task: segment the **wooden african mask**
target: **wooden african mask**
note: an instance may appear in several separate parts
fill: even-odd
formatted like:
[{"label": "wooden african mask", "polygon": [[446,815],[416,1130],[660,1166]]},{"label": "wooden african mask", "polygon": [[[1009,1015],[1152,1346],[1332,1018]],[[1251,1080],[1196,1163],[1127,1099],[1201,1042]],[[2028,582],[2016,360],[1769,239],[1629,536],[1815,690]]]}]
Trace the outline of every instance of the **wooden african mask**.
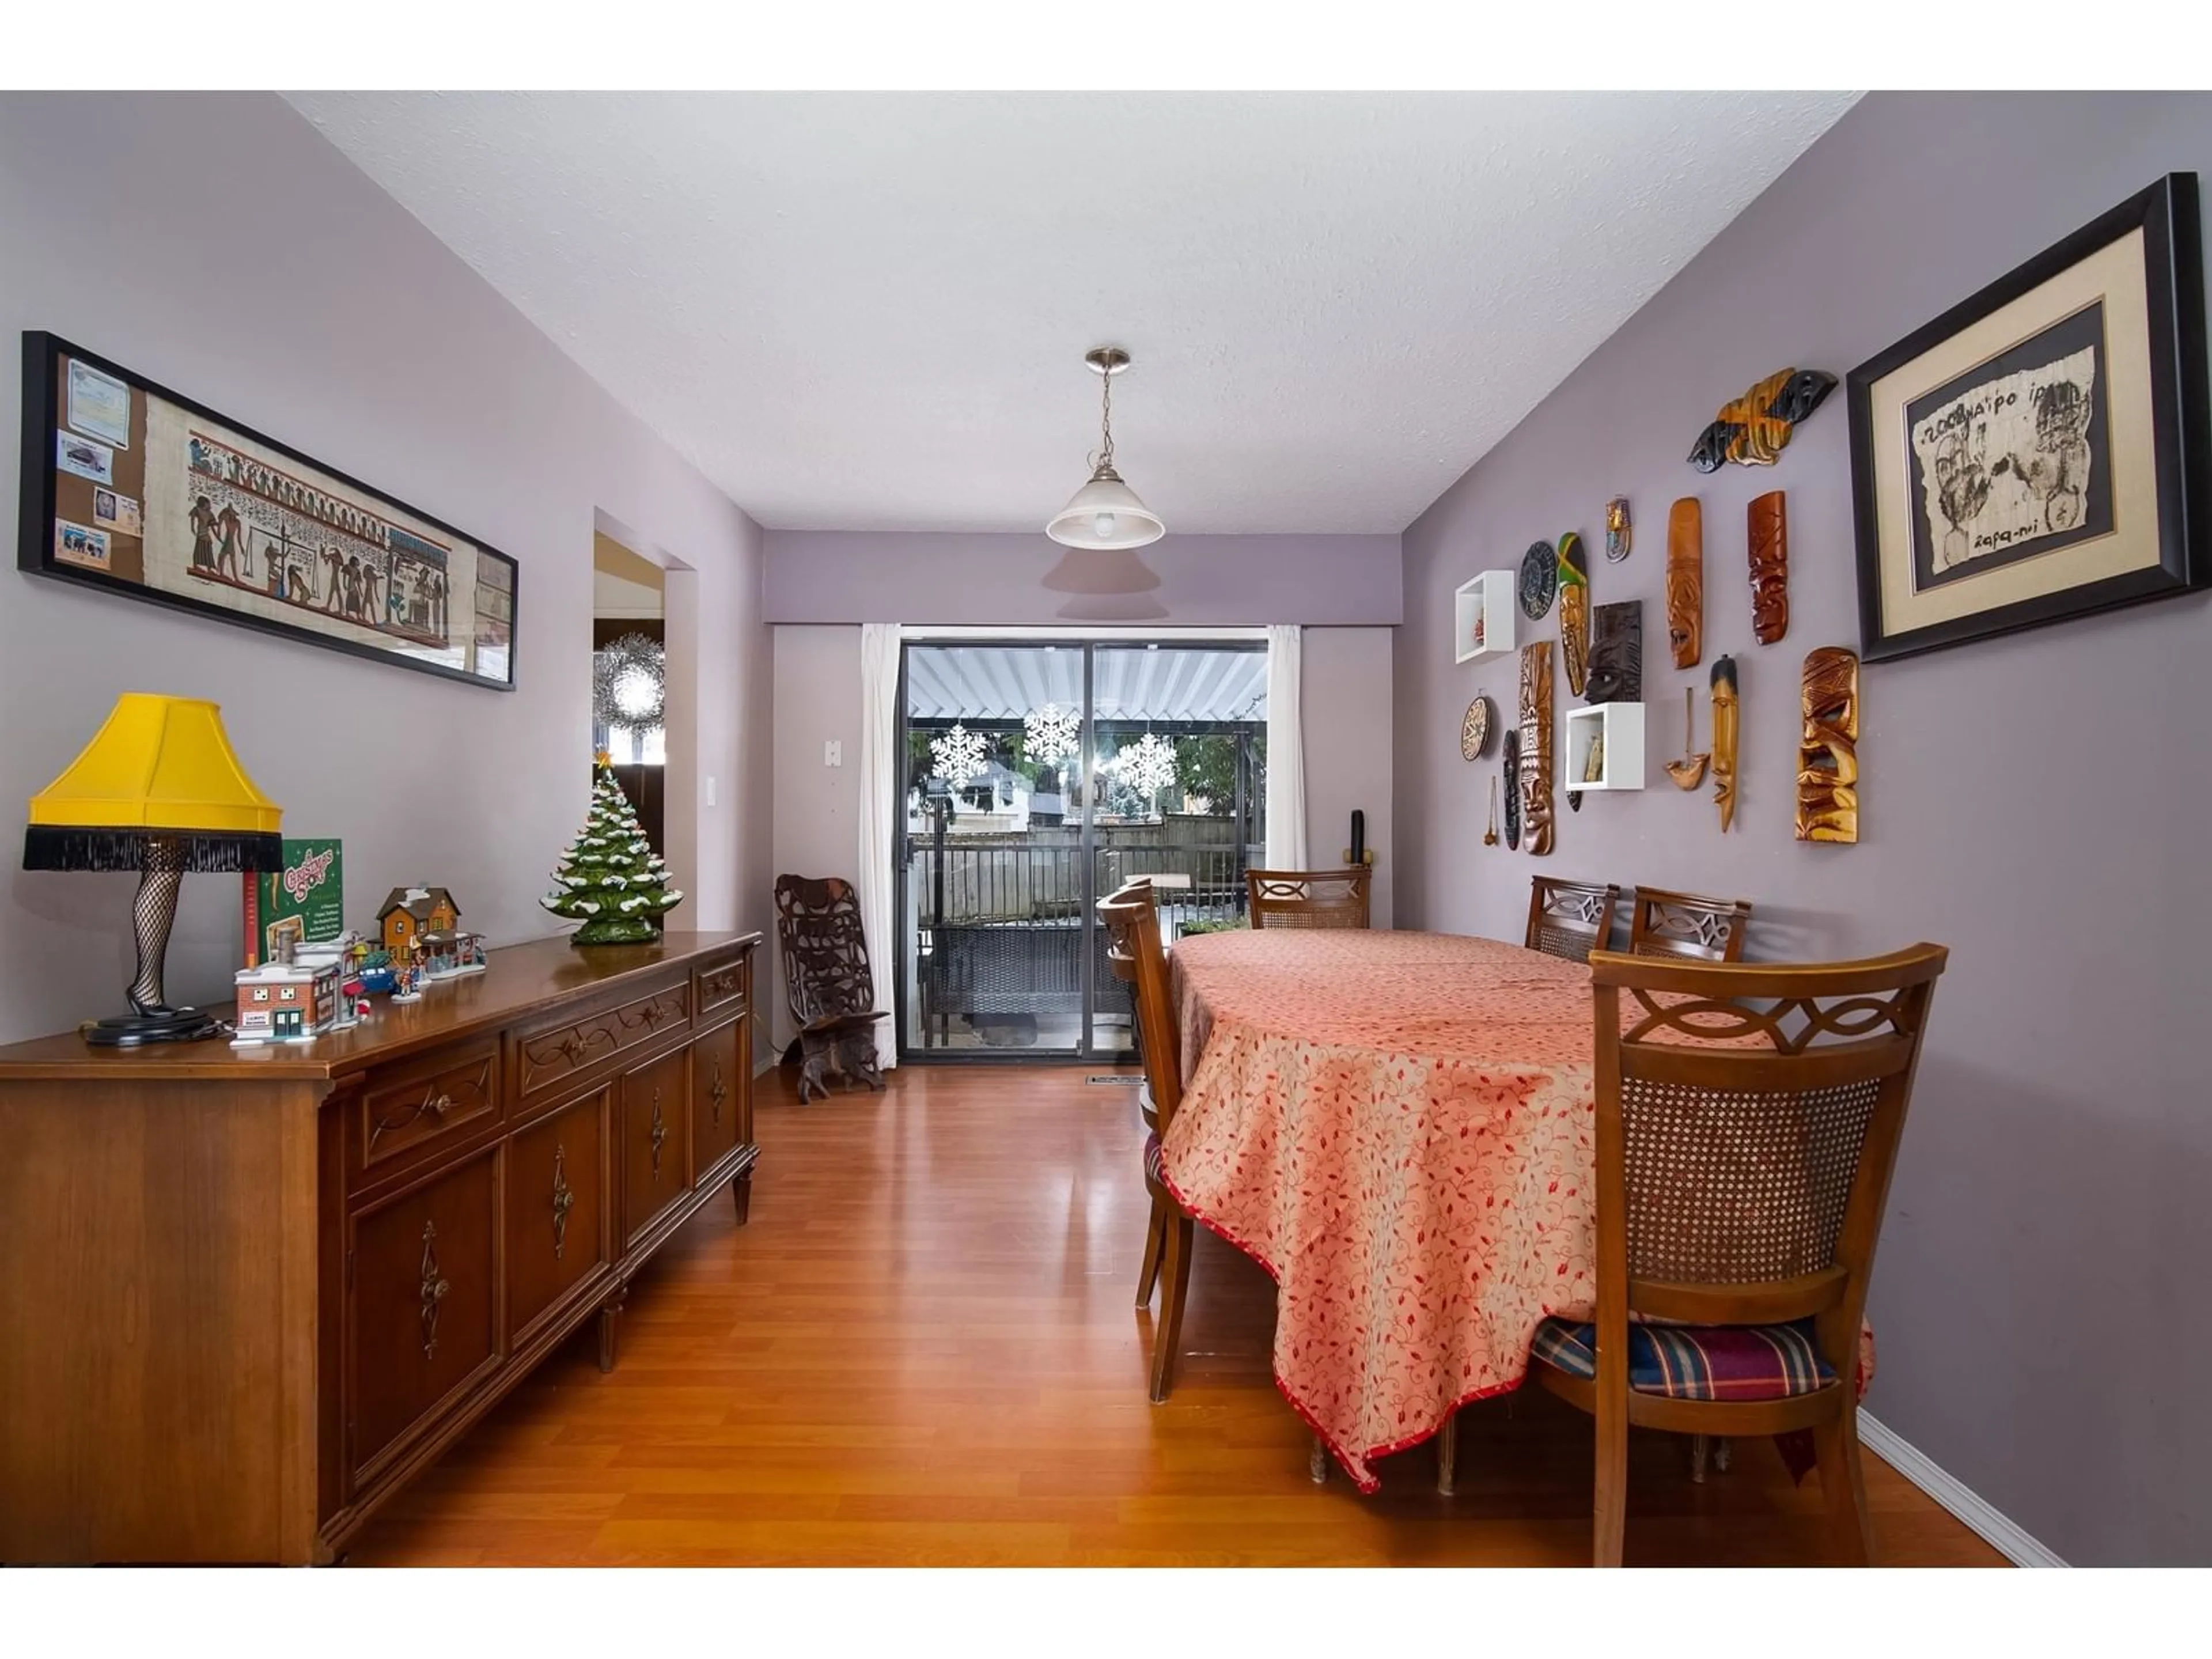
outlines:
[{"label": "wooden african mask", "polygon": [[1702,659],[1702,519],[1700,501],[1692,497],[1677,500],[1670,508],[1665,592],[1673,664],[1678,670],[1695,667]]},{"label": "wooden african mask", "polygon": [[1579,534],[1571,532],[1562,536],[1558,543],[1561,647],[1565,675],[1571,692],[1578,697],[1583,694],[1588,678],[1590,642],[1590,599],[1586,550]]},{"label": "wooden african mask", "polygon": [[1594,607],[1594,629],[1585,696],[1588,703],[1641,702],[1642,601],[1632,600]]},{"label": "wooden african mask", "polygon": [[1619,562],[1628,557],[1632,547],[1632,525],[1629,500],[1625,497],[1615,497],[1607,502],[1606,511],[1606,556],[1609,562]]},{"label": "wooden african mask", "polygon": [[1801,841],[1855,844],[1858,839],[1857,764],[1856,752],[1860,721],[1857,655],[1845,647],[1823,647],[1808,653],[1803,664],[1802,686],[1803,726],[1799,760],[1796,837]]},{"label": "wooden african mask", "polygon": [[1521,839],[1519,764],[1520,735],[1517,726],[1505,731],[1503,737],[1503,769],[1504,788],[1505,838],[1509,849],[1518,850]]},{"label": "wooden african mask", "polygon": [[1789,622],[1785,493],[1778,490],[1758,496],[1748,504],[1747,523],[1748,561],[1754,636],[1761,646],[1778,642],[1786,634]]},{"label": "wooden african mask", "polygon": [[1553,846],[1552,646],[1547,641],[1524,647],[1521,652],[1519,776],[1521,817],[1528,851],[1534,855],[1550,854]]},{"label": "wooden african mask", "polygon": [[1711,670],[1711,769],[1723,833],[1731,827],[1735,802],[1738,755],[1739,702],[1736,669],[1731,655],[1718,656]]},{"label": "wooden african mask", "polygon": [[1765,377],[1737,398],[1722,406],[1716,419],[1700,435],[1687,459],[1699,472],[1713,472],[1725,463],[1757,465],[1772,465],[1792,436],[1795,425],[1810,416],[1837,384],[1837,377],[1824,371],[1790,369]]}]

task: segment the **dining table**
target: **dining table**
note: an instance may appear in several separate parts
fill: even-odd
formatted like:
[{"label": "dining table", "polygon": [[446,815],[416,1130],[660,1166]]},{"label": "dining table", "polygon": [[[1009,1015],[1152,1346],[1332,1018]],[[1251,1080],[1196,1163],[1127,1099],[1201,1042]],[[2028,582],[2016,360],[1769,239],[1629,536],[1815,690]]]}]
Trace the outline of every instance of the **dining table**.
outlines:
[{"label": "dining table", "polygon": [[[1260,1263],[1279,1287],[1273,1371],[1279,1389],[1362,1492],[1377,1489],[1374,1462],[1434,1436],[1461,1406],[1518,1388],[1528,1371],[1531,1340],[1547,1317],[1595,1317],[1595,1024],[1589,967],[1494,939],[1414,931],[1267,927],[1180,938],[1169,957],[1185,1089],[1163,1138],[1162,1178],[1186,1212]],[[1870,1370],[1870,1347],[1862,1343],[1860,1386]]]}]

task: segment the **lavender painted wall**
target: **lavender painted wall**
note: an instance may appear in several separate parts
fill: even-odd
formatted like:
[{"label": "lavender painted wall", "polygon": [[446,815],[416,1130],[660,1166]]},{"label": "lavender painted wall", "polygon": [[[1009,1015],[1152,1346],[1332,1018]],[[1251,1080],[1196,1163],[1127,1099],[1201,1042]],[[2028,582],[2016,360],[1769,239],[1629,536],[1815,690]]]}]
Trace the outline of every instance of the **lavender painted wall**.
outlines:
[{"label": "lavender painted wall", "polygon": [[889,621],[924,626],[1237,625],[1273,623],[1348,625],[1395,624],[1401,617],[1399,538],[1395,535],[1169,536],[1151,546],[1128,552],[1074,552],[1039,534],[970,534],[769,531],[767,534],[767,620],[781,624]]},{"label": "lavender painted wall", "polygon": [[[495,944],[556,930],[535,899],[586,807],[592,533],[603,523],[672,565],[670,605],[696,641],[690,678],[672,690],[670,854],[691,900],[677,916],[692,927],[759,926],[768,918],[771,644],[762,617],[759,528],[613,400],[443,246],[274,95],[0,95],[0,335],[13,377],[21,330],[53,330],[479,535],[520,562],[519,691],[505,696],[15,573],[0,575],[0,801],[14,811],[69,763],[122,690],[145,690],[215,698],[244,762],[296,832],[343,836],[351,921],[392,884],[427,879],[448,884]],[[30,1035],[117,1007],[130,968],[130,878],[33,874],[0,872],[0,1040]],[[173,995],[223,997],[239,953],[235,878],[190,878],[170,957]],[[18,399],[5,398],[0,521],[15,524]],[[272,689],[307,684],[327,723]],[[706,775],[717,778],[718,805],[698,799]]]},{"label": "lavender painted wall", "polygon": [[[1801,847],[1791,834],[1799,664],[1815,644],[1857,644],[1845,414],[1840,392],[1802,428],[1777,467],[1698,477],[1681,459],[1717,404],[1787,364],[1845,371],[2166,171],[2212,172],[2212,96],[1966,95],[1873,95],[1856,107],[1405,534],[1406,615],[1395,657],[1401,923],[1516,937],[1535,872],[1746,896],[1756,901],[1755,955],[1850,957],[1928,939],[1951,945],[1872,1290],[1881,1364],[1868,1409],[2051,1548],[2077,1564],[2212,1561],[2212,1423],[2202,1407],[2212,1334],[2202,1274],[2212,1257],[2212,1073],[2197,1036],[2212,745],[2201,666],[2212,651],[2212,608],[2193,597],[1865,670],[1862,845]],[[1488,765],[1457,758],[1461,711],[1478,690],[1511,706],[1511,665],[1452,665],[1450,591],[1476,570],[1512,564],[1529,540],[1577,527],[1596,546],[1605,500],[1617,491],[1634,501],[1638,545],[1624,566],[1593,558],[1595,600],[1644,599],[1648,787],[1559,811],[1557,852],[1542,861],[1480,844]],[[1680,495],[1702,496],[1706,529],[1706,655],[1733,652],[1742,667],[1744,759],[1737,831],[1721,836],[1710,793],[1679,794],[1659,769],[1681,746],[1681,686],[1665,654],[1662,592],[1667,506]],[[1792,623],[1782,644],[1753,644],[1745,579],[1744,505],[1772,487],[1789,492]],[[1525,632],[1556,639],[1556,617]]]}]

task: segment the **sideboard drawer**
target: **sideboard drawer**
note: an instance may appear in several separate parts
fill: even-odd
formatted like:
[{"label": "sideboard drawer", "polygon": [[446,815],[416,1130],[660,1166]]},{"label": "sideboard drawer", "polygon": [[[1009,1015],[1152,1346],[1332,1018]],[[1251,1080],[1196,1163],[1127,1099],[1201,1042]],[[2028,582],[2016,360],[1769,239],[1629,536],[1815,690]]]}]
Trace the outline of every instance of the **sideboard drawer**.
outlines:
[{"label": "sideboard drawer", "polygon": [[619,1088],[623,1195],[623,1224],[624,1242],[634,1241],[690,1189],[688,1071],[691,1053],[681,1049],[623,1076]]},{"label": "sideboard drawer", "polygon": [[650,994],[527,1032],[519,1041],[521,1093],[526,1098],[557,1089],[623,1051],[689,1025],[691,1007],[691,983],[688,977]]},{"label": "sideboard drawer", "polygon": [[750,952],[736,958],[704,968],[696,975],[695,1007],[700,1018],[732,1007],[742,1008],[749,1005]]},{"label": "sideboard drawer", "polygon": [[495,1144],[423,1183],[348,1218],[345,1397],[352,1473],[359,1479],[447,1400],[497,1365],[502,1347],[495,1321],[501,1250],[497,1225],[501,1147]]},{"label": "sideboard drawer", "polygon": [[611,1257],[610,1218],[605,1177],[611,1090],[603,1089],[527,1127],[514,1137],[507,1160],[505,1217],[509,1286],[509,1329],[518,1344],[528,1335],[540,1316],[557,1306],[574,1288]]},{"label": "sideboard drawer", "polygon": [[420,1060],[373,1073],[357,1108],[356,1170],[382,1172],[380,1166],[433,1142],[453,1139],[486,1126],[501,1109],[498,1046],[495,1038],[441,1050]]}]

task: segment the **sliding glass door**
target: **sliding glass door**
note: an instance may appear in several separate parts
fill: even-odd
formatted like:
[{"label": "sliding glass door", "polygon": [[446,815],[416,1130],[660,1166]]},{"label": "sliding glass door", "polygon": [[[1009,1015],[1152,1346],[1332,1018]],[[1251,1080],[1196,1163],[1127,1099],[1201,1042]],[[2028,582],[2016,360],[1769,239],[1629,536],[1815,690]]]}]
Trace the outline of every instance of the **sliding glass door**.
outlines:
[{"label": "sliding glass door", "polygon": [[897,842],[902,1053],[910,1058],[1097,1058],[1126,1054],[1133,1042],[1127,988],[1109,972],[1092,908],[1097,898],[1136,874],[1155,878],[1164,933],[1242,921],[1245,871],[1263,846],[1266,657],[1260,645],[981,641],[909,644],[904,651],[902,835]]}]

